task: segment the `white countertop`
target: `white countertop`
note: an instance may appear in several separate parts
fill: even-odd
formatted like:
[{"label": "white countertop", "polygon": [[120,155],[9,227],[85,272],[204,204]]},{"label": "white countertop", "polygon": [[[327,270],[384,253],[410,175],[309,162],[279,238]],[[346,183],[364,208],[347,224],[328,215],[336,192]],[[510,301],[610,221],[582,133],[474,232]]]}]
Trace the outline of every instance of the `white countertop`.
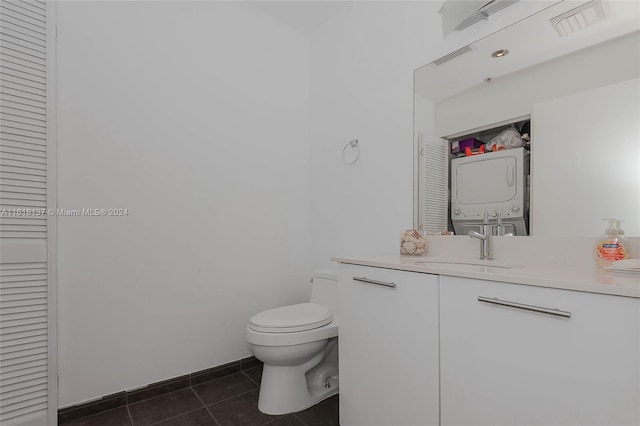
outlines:
[{"label": "white countertop", "polygon": [[[441,258],[426,256],[397,256],[357,257],[334,257],[330,260],[336,262],[423,273],[461,277],[518,284],[595,293],[636,298],[640,298],[640,275],[635,275],[616,273],[593,266],[531,265],[526,265],[516,262],[487,261],[481,266],[473,264],[456,264],[447,262],[482,262],[468,258]],[[435,263],[420,263],[422,262],[437,262]]]}]

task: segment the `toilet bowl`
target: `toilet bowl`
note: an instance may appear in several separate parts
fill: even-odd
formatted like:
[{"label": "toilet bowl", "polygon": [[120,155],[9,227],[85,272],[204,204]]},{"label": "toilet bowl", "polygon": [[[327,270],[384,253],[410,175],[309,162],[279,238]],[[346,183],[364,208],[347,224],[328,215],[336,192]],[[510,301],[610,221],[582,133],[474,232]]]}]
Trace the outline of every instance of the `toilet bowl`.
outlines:
[{"label": "toilet bowl", "polygon": [[247,327],[246,336],[255,357],[263,363],[263,369],[258,404],[258,408],[266,414],[279,415],[303,410],[329,397],[338,393],[338,328],[337,305],[337,279],[334,271],[316,271],[313,278],[311,302],[285,306],[264,311],[251,318]]}]

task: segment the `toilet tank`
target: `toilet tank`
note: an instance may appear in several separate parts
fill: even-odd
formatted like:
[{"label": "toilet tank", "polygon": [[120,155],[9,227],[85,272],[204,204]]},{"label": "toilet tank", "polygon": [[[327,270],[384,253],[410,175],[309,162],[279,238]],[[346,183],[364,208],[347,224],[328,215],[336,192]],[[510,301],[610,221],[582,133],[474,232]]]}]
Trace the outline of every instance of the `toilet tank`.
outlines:
[{"label": "toilet tank", "polygon": [[312,278],[312,285],[311,302],[319,304],[328,307],[334,316],[339,316],[338,305],[338,292],[337,271],[328,269],[315,271]]}]

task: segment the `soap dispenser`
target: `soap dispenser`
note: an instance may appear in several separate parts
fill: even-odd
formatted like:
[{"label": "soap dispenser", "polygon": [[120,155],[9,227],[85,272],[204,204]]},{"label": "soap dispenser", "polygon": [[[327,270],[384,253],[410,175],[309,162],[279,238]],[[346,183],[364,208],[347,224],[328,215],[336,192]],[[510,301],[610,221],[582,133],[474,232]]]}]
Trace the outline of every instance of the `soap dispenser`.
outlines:
[{"label": "soap dispenser", "polygon": [[602,267],[610,266],[613,262],[625,259],[628,257],[627,247],[628,247],[627,241],[624,237],[624,232],[620,226],[621,221],[614,218],[607,219],[602,219],[608,221],[609,225],[605,232],[605,234],[598,239],[594,253],[597,266]]}]

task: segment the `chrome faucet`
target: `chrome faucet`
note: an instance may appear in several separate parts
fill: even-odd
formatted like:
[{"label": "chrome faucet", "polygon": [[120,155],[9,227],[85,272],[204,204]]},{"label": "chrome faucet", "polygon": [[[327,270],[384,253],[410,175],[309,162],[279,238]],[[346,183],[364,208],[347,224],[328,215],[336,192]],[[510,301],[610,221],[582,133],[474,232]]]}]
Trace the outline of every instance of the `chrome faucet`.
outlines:
[{"label": "chrome faucet", "polygon": [[474,231],[470,231],[468,235],[472,238],[480,239],[480,260],[492,260],[491,251],[491,227],[489,224],[489,213],[484,211],[484,215],[482,229],[482,234]]},{"label": "chrome faucet", "polygon": [[500,236],[504,235],[504,231],[502,223],[502,213],[503,212],[499,211],[497,213],[497,222],[495,228],[495,234],[496,236]]}]

